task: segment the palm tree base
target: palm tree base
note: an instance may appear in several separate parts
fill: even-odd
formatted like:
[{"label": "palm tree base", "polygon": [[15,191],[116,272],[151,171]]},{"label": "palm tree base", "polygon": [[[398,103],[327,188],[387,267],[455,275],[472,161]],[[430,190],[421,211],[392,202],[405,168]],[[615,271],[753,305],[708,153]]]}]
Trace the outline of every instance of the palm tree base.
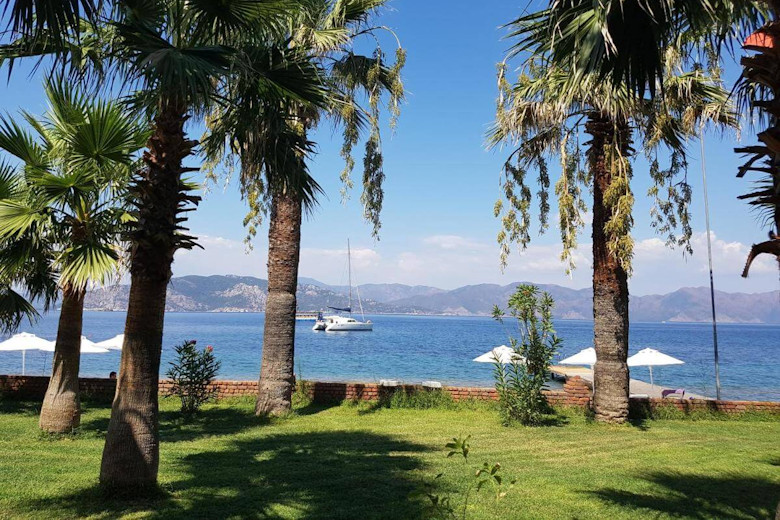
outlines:
[{"label": "palm tree base", "polygon": [[63,289],[63,301],[59,319],[57,337],[52,364],[52,372],[42,406],[39,425],[43,431],[51,433],[69,433],[80,425],[80,404],[79,387],[80,353],[83,313],[84,289],[75,289],[69,286]]}]

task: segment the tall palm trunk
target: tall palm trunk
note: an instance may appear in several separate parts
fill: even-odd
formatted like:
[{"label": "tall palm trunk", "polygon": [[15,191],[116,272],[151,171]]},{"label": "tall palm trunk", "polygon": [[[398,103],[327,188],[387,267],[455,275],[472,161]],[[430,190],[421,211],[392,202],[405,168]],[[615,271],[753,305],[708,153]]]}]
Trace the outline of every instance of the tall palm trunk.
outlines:
[{"label": "tall palm trunk", "polygon": [[80,364],[80,346],[82,330],[83,307],[85,292],[84,288],[76,288],[70,285],[63,288],[63,298],[52,365],[52,373],[42,406],[39,423],[40,429],[52,433],[67,433],[78,427],[80,423],[79,370]]},{"label": "tall palm trunk", "polygon": [[273,194],[269,228],[268,273],[268,296],[266,305],[263,350],[256,413],[260,415],[272,414],[277,415],[290,411],[294,380],[294,350],[296,299],[302,215],[302,198],[293,188]]},{"label": "tall palm trunk", "polygon": [[155,120],[153,131],[144,154],[145,167],[132,189],[138,212],[138,224],[132,235],[131,264],[131,286],[118,381],[101,464],[100,481],[104,486],[121,489],[125,492],[141,491],[156,484],[159,464],[158,385],[166,295],[175,249],[191,246],[191,237],[179,235],[181,218],[176,215],[190,202],[197,203],[198,198],[186,195],[187,190],[182,181],[182,160],[190,154],[196,142],[186,139],[183,126],[187,118],[183,108],[171,104],[163,107]]},{"label": "tall palm trunk", "polygon": [[599,115],[592,115],[584,128],[592,137],[589,152],[589,164],[593,180],[593,287],[594,343],[597,359],[594,369],[594,394],[593,405],[597,420],[605,422],[623,423],[628,418],[629,390],[629,373],[627,365],[629,330],[629,319],[627,274],[617,257],[609,251],[607,234],[605,229],[614,209],[605,200],[605,195],[612,181],[614,167],[606,150],[617,142],[623,154],[628,150],[629,129],[625,123],[615,123],[609,118]]}]

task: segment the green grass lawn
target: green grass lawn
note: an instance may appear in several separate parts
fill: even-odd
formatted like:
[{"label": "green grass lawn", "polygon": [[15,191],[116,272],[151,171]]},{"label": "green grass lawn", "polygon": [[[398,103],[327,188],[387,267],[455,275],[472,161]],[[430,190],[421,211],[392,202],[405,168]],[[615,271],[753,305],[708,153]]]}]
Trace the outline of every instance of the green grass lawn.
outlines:
[{"label": "green grass lawn", "polygon": [[[504,476],[517,482],[504,498],[497,501],[487,489],[471,497],[467,510],[468,519],[517,518],[539,519],[664,518],[725,519],[770,518],[780,497],[780,420],[660,420],[622,427],[593,424],[577,414],[567,415],[558,425],[535,428],[501,427],[496,411],[483,404],[451,409],[422,410],[373,408],[369,406],[300,407],[292,417],[264,422],[254,417],[249,399],[210,405],[194,423],[181,424],[173,401],[162,402],[160,481],[164,492],[157,498],[133,502],[107,499],[99,492],[97,476],[109,411],[107,406],[87,405],[80,435],[56,439],[44,437],[37,430],[37,403],[0,401],[0,518],[183,518],[430,518],[429,501],[420,490],[431,484],[440,495],[451,494],[453,503],[459,504],[476,468],[486,461],[501,463]],[[470,461],[446,456],[445,443],[454,436],[472,435]]]}]

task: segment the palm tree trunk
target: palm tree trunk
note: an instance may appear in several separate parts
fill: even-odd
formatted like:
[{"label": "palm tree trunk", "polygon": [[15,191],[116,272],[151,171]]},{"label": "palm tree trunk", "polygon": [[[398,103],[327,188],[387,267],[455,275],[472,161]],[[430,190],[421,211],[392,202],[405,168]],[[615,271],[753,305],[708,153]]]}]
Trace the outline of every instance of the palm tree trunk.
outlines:
[{"label": "palm tree trunk", "polygon": [[39,423],[41,429],[50,433],[67,433],[78,427],[80,423],[79,370],[80,364],[80,348],[85,290],[68,286],[63,289],[63,298],[52,365],[52,373],[42,406]]},{"label": "palm tree trunk", "polygon": [[268,296],[266,305],[264,335],[259,390],[256,406],[256,414],[261,415],[271,414],[276,415],[290,412],[294,381],[294,354],[296,295],[299,262],[302,213],[302,198],[292,190],[287,190],[273,195],[269,229],[268,273]]},{"label": "palm tree trunk", "polygon": [[116,391],[101,464],[100,481],[102,485],[132,493],[141,492],[156,485],[159,461],[158,405],[158,385],[166,295],[175,249],[192,245],[191,237],[177,234],[184,219],[177,215],[189,203],[197,203],[198,198],[186,194],[187,190],[182,181],[182,160],[189,155],[196,143],[187,139],[184,133],[185,110],[169,104],[156,117],[153,132],[144,155],[145,167],[132,189],[138,212],[138,227],[133,231],[131,254],[131,284],[123,347]]},{"label": "palm tree trunk", "polygon": [[586,130],[592,137],[589,152],[589,163],[593,180],[593,288],[594,342],[597,358],[594,368],[594,392],[593,405],[597,421],[623,423],[628,417],[629,393],[629,373],[627,365],[629,330],[629,318],[627,274],[617,257],[609,251],[608,238],[605,227],[614,210],[605,201],[605,194],[612,181],[612,165],[607,155],[607,147],[614,146],[614,142],[618,141],[623,152],[628,150],[628,125],[613,122],[610,118],[596,115],[591,117],[586,124]]}]

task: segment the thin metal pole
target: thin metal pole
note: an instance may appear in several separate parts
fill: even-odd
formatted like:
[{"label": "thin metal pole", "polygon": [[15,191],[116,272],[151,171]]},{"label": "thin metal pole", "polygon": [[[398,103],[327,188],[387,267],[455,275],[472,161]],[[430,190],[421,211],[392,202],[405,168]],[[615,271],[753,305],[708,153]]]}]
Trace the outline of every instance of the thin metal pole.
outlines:
[{"label": "thin metal pole", "polygon": [[352,292],[351,269],[351,258],[350,243],[348,238],[348,278],[349,290],[348,288],[350,316],[352,315],[352,309],[351,311],[352,303]]},{"label": "thin metal pole", "polygon": [[711,301],[713,335],[714,357],[716,388],[716,399],[721,400],[721,390],[719,372],[719,358],[715,298],[712,257],[711,240],[708,198],[706,174],[704,138],[703,128],[700,136],[701,154],[701,163],[705,212],[705,217],[707,237],[708,260]]}]

